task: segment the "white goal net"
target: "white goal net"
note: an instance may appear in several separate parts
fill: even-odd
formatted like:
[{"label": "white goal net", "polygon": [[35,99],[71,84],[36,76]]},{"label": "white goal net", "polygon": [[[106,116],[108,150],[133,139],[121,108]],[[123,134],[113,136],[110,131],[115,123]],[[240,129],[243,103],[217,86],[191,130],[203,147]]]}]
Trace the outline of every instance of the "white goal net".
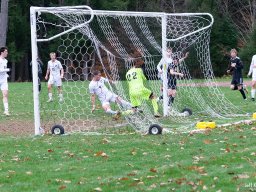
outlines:
[{"label": "white goal net", "polygon": [[[209,48],[211,27],[213,23],[213,17],[206,13],[190,13],[176,14],[162,13],[103,11],[92,10],[86,6],[64,7],[53,8],[31,7],[31,14],[32,49],[33,65],[35,133],[40,134],[40,127],[48,131],[55,125],[61,125],[69,132],[102,133],[127,133],[134,129],[143,132],[147,131],[150,125],[158,124],[172,131],[186,128],[190,129],[199,118],[216,118],[223,119],[228,118],[238,110],[224,95],[216,82],[210,60]],[[100,70],[104,76],[115,83],[106,83],[109,89],[127,101],[130,101],[128,86],[125,76],[126,72],[137,62],[143,62],[142,68],[147,79],[145,86],[149,89],[158,97],[164,96],[158,103],[160,112],[163,117],[158,119],[154,117],[153,109],[150,101],[143,101],[140,107],[142,112],[125,115],[117,120],[113,120],[112,116],[104,112],[98,99],[95,112],[91,114],[91,95],[88,88],[92,77],[92,71]],[[56,52],[57,58],[61,63],[64,69],[63,88],[63,102],[57,101],[57,89],[53,87],[53,102],[47,103],[48,98],[47,83],[42,83],[42,91],[38,93],[37,69],[36,58],[42,55],[46,50]],[[175,75],[175,84],[176,94],[170,103],[167,89],[171,86],[168,81],[168,66],[166,52],[170,48],[172,64],[176,62],[175,72],[183,75]],[[157,65],[163,57],[164,61],[162,67],[162,80],[160,80]],[[111,104],[112,110],[123,110],[120,105]],[[188,116],[183,111],[184,107],[192,110],[192,115]],[[189,52],[188,57],[184,56]]]}]

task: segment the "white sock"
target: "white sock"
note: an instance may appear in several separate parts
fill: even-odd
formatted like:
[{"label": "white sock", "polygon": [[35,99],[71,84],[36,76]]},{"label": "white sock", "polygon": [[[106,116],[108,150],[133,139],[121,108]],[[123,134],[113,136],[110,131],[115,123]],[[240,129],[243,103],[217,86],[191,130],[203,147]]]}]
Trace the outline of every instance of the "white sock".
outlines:
[{"label": "white sock", "polygon": [[121,100],[121,106],[125,108],[130,109],[132,108],[132,105],[128,102],[124,100]]},{"label": "white sock", "polygon": [[7,111],[9,110],[8,105],[8,103],[3,103],[4,105],[4,110]]},{"label": "white sock", "polygon": [[256,90],[255,89],[251,89],[251,98],[255,98],[255,94]]},{"label": "white sock", "polygon": [[114,111],[110,109],[106,110],[106,113],[113,114],[117,114],[117,111]]},{"label": "white sock", "polygon": [[62,99],[63,99],[63,94],[59,94],[59,98]]},{"label": "white sock", "polygon": [[52,99],[52,93],[48,93],[49,99]]}]

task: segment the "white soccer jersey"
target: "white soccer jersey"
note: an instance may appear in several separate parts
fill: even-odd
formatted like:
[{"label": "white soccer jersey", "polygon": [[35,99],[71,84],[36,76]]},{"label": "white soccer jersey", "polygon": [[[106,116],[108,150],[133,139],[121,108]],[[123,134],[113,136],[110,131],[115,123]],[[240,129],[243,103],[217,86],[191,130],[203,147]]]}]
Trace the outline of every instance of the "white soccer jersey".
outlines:
[{"label": "white soccer jersey", "polygon": [[159,74],[158,74],[161,79],[163,78],[163,73],[160,73],[161,70],[162,72],[164,64],[167,64],[166,69],[168,69],[168,67],[172,62],[173,64],[173,60],[172,57],[166,57],[166,61],[164,58],[162,58],[157,66],[157,71],[158,69]]},{"label": "white soccer jersey", "polygon": [[8,76],[7,71],[7,65],[8,61],[4,58],[1,58],[0,56],[0,83],[8,82],[7,81]]},{"label": "white soccer jersey", "polygon": [[252,73],[252,79],[255,80],[256,80],[256,56],[255,54],[252,58],[252,59],[249,72],[248,71],[248,75],[251,75]]},{"label": "white soccer jersey", "polygon": [[91,94],[96,94],[101,102],[104,102],[102,101],[106,100],[107,95],[112,94],[109,89],[105,86],[105,82],[108,82],[108,79],[101,77],[99,81],[91,81],[89,85],[89,90]]},{"label": "white soccer jersey", "polygon": [[56,60],[53,62],[51,59],[49,62],[48,60],[48,65],[47,69],[51,70],[50,71],[50,79],[59,79],[60,77],[60,73],[61,69],[63,69],[62,65],[61,65],[60,61]]}]

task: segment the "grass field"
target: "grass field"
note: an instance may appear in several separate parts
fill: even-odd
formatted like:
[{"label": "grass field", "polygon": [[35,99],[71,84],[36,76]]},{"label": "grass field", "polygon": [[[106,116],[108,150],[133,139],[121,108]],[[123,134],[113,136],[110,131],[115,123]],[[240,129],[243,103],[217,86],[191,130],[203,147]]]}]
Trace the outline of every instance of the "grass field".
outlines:
[{"label": "grass field", "polygon": [[256,142],[256,124],[217,129],[201,134],[187,134],[152,136],[142,136],[138,134],[126,135],[98,136],[73,135],[32,137],[0,137],[0,191],[62,191],[251,191],[256,190],[255,186],[256,178],[255,170]]},{"label": "grass field", "polygon": [[[136,134],[131,130],[110,135],[94,135],[70,134],[59,136],[46,135],[42,136],[21,136],[23,131],[28,130],[28,133],[33,134],[33,114],[32,91],[31,83],[10,83],[10,107],[12,116],[8,117],[0,116],[0,124],[1,130],[5,129],[5,133],[12,134],[1,134],[0,139],[0,191],[75,191],[210,191],[256,191],[255,159],[256,155],[256,123],[229,126],[224,128],[218,128],[198,134],[183,133],[152,136]],[[47,96],[46,84],[43,82],[43,91],[41,95],[41,108],[42,122],[47,126],[49,122],[53,122],[58,118],[57,113],[59,109],[75,115],[66,116],[71,119],[82,119],[84,114],[90,117],[89,111],[88,105],[85,112],[82,106],[88,103],[87,94],[79,89],[66,86],[65,95],[70,94],[64,105],[60,105],[57,101],[49,104],[45,103]],[[217,123],[235,122],[244,119],[251,119],[251,115],[255,110],[256,102],[242,101],[240,93],[231,91],[226,87],[220,87],[224,94],[230,100],[243,112],[248,113],[247,117],[236,117],[229,119],[216,119]],[[106,122],[114,123],[99,109],[96,113]],[[85,100],[75,103],[71,100],[76,96]],[[167,119],[163,119],[164,124],[170,123]],[[196,116],[192,121],[201,118]],[[106,129],[106,133],[110,130]]]}]

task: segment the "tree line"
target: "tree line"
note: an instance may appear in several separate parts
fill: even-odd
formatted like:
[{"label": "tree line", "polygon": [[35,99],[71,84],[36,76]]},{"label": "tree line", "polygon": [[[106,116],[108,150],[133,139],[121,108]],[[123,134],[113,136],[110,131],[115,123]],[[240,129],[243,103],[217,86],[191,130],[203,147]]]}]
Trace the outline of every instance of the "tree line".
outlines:
[{"label": "tree line", "polygon": [[[232,48],[237,48],[240,56],[245,64],[245,68],[244,72],[246,73],[249,67],[252,55],[256,54],[256,0],[173,0],[90,0],[16,0],[1,0],[0,27],[0,46],[7,46],[9,51],[8,61],[11,69],[12,67],[11,81],[31,81],[30,66],[31,54],[30,31],[30,14],[29,10],[30,6],[50,7],[55,6],[82,5],[87,5],[96,10],[108,10],[131,11],[164,12],[172,13],[187,12],[210,12],[214,17],[215,21],[212,29],[210,47],[211,59],[214,71],[216,76],[223,76],[228,65],[229,51]],[[46,58],[43,58],[46,62],[48,54],[46,49]]]}]

